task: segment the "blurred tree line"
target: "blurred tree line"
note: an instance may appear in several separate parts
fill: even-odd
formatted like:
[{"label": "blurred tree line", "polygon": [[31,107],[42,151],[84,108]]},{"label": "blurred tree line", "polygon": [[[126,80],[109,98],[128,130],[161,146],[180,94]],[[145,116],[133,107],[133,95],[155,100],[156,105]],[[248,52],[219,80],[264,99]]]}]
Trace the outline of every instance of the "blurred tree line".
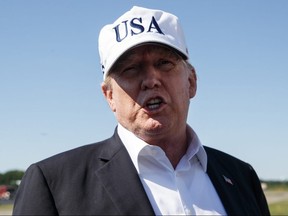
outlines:
[{"label": "blurred tree line", "polygon": [[271,180],[273,181],[265,181],[263,182],[267,184],[267,188],[271,190],[275,190],[284,191],[282,190],[288,191],[288,182],[287,180],[279,181],[273,180],[275,181]]},{"label": "blurred tree line", "polygon": [[24,171],[16,170],[10,170],[12,171],[8,171],[5,173],[0,173],[0,185],[16,185],[17,183],[17,181],[21,180],[24,174]]}]

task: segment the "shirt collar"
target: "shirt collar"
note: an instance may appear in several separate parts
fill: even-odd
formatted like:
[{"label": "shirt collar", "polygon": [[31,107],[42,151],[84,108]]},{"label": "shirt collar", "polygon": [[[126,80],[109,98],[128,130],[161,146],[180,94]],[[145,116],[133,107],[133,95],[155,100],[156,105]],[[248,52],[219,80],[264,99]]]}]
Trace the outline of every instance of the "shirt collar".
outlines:
[{"label": "shirt collar", "polygon": [[[121,140],[122,141],[130,156],[132,161],[138,172],[139,174],[138,163],[138,157],[140,153],[144,148],[159,149],[159,147],[150,145],[144,141],[139,138],[131,132],[125,128],[119,123],[118,122],[118,126],[117,131]],[[186,153],[186,157],[190,160],[191,159],[196,155],[204,171],[206,172],[207,168],[207,156],[206,152],[197,135],[191,127],[187,124],[187,133],[189,142],[189,146]]]}]

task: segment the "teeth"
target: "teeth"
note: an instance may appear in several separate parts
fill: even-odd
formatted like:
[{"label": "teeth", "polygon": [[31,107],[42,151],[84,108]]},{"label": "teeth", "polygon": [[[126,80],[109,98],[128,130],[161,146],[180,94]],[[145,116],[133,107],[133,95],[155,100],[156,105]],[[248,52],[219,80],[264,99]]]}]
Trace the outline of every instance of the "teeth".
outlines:
[{"label": "teeth", "polygon": [[158,98],[157,99],[153,99],[148,102],[147,104],[150,105],[157,104],[161,103],[162,100]]},{"label": "teeth", "polygon": [[152,105],[148,105],[148,108],[151,109],[155,109],[161,106],[159,105],[161,104],[156,104]]},{"label": "teeth", "polygon": [[159,107],[160,107],[160,105],[162,101],[161,99],[157,98],[155,99],[151,99],[151,100],[147,102],[147,107],[150,109],[155,109]]}]

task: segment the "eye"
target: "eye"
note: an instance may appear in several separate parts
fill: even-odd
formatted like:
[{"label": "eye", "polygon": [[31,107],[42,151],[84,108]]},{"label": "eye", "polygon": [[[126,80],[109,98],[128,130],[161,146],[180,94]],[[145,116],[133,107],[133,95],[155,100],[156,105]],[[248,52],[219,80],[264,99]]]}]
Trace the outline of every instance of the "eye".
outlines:
[{"label": "eye", "polygon": [[160,60],[160,64],[162,65],[171,64],[173,63],[169,60]]},{"label": "eye", "polygon": [[137,75],[139,71],[139,66],[135,65],[130,65],[132,66],[128,66],[124,68],[123,69],[121,73],[121,75],[127,77],[131,77]]},{"label": "eye", "polygon": [[167,59],[161,59],[157,62],[156,66],[157,64],[157,66],[160,70],[167,71],[173,69],[175,67],[175,63],[171,60]]}]

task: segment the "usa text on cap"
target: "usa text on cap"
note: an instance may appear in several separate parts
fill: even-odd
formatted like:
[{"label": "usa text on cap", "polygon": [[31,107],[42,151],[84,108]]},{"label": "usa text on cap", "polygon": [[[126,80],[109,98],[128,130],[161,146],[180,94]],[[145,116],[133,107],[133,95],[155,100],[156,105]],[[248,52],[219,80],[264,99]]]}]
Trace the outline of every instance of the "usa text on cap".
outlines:
[{"label": "usa text on cap", "polygon": [[100,32],[99,37],[98,45],[101,65],[103,73],[103,79],[105,79],[110,69],[120,56],[128,50],[135,46],[151,42],[159,43],[170,46],[178,51],[188,59],[189,57],[183,31],[178,18],[174,15],[163,11],[134,6],[134,7],[116,20],[113,24],[109,24],[103,27]]}]

